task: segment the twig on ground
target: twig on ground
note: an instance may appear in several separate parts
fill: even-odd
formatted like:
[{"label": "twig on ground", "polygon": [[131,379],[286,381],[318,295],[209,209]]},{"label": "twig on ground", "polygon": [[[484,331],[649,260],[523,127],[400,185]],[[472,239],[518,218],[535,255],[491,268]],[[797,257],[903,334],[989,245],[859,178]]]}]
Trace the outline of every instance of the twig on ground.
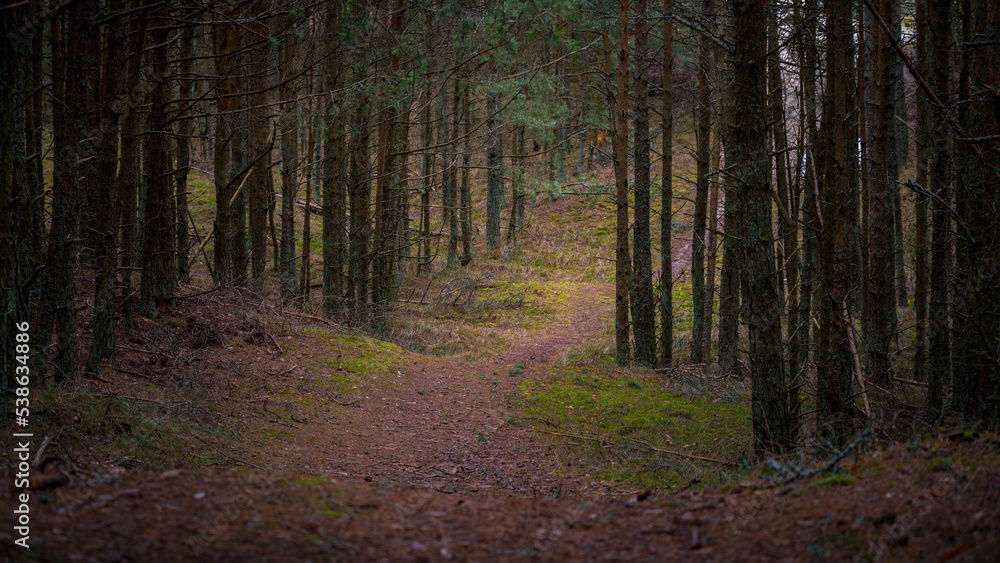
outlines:
[{"label": "twig on ground", "polygon": [[33,461],[32,462],[32,467],[38,467],[42,459],[44,453],[51,441],[51,437],[47,435],[44,439],[42,443],[37,451]]},{"label": "twig on ground", "polygon": [[207,290],[187,295],[176,296],[174,299],[181,300],[201,296],[213,293],[222,289],[223,285],[219,285]]},{"label": "twig on ground", "polygon": [[299,317],[317,321],[338,329],[343,327],[326,319],[312,315],[281,309],[272,309],[275,313],[286,314]]},{"label": "twig on ground", "polygon": [[118,367],[113,367],[111,368],[117,372],[136,377],[146,379],[148,379],[149,376],[139,373],[131,371]]},{"label": "twig on ground", "polygon": [[872,431],[874,416],[870,416],[865,427],[845,449],[841,451],[833,450],[837,453],[824,467],[807,469],[769,457],[766,461],[769,467],[782,476],[775,481],[779,484],[785,484],[797,480],[824,474],[834,470],[844,458],[862,444]]},{"label": "twig on ground", "polygon": [[[626,438],[622,438],[622,440],[635,444],[654,452],[667,454],[690,459],[715,463],[730,466],[735,466],[735,463],[708,457],[699,456],[678,451],[659,448],[644,441]],[[597,435],[593,437],[569,434],[543,430],[538,430],[538,432],[569,438],[602,442],[612,442],[617,439],[611,436]]]},{"label": "twig on ground", "polygon": [[155,400],[138,397],[118,395],[107,393],[97,393],[93,396],[105,398],[112,398],[136,401],[145,402],[157,405],[166,410],[170,409],[170,406]]},{"label": "twig on ground", "polygon": [[[913,386],[921,387],[925,388],[928,387],[928,383],[907,379],[896,377],[893,379],[898,382]],[[943,386],[946,388],[950,388],[952,386]]]},{"label": "twig on ground", "polygon": [[299,366],[293,364],[292,366],[285,370],[279,373],[272,373],[269,375],[276,376],[283,376],[298,368]]},{"label": "twig on ground", "polygon": [[238,458],[228,454],[206,440],[186,429],[182,427],[187,434],[213,449],[225,458],[229,459],[231,461],[256,468],[260,470],[264,470],[264,468],[251,462]]},{"label": "twig on ground", "polygon": [[89,379],[95,380],[110,384],[111,382],[97,374],[86,371],[83,372],[83,377]]},{"label": "twig on ground", "polygon": [[283,349],[274,337],[267,331],[265,326],[262,330],[263,332],[270,340],[275,346],[277,350],[278,355],[283,355]]}]

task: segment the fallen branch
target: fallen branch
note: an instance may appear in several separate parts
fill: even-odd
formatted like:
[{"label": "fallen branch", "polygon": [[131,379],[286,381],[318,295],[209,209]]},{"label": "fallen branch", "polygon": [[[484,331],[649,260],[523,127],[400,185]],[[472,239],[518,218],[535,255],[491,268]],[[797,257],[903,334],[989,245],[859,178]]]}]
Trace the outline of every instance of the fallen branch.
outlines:
[{"label": "fallen branch", "polygon": [[882,393],[899,405],[916,411],[919,411],[922,407],[905,402],[898,398],[897,394],[878,385],[871,381],[868,381],[868,386],[873,388]]},{"label": "fallen branch", "polygon": [[850,348],[854,362],[854,376],[860,390],[860,394],[864,411],[867,416],[871,417],[871,411],[870,404],[867,392],[859,353],[854,332],[854,326],[851,320],[850,314],[845,300],[843,307],[843,311]]},{"label": "fallen branch", "polygon": [[277,350],[278,355],[283,355],[283,350],[281,346],[277,341],[274,336],[267,331],[265,326],[263,332],[270,340],[275,346]]},{"label": "fallen branch", "polygon": [[335,328],[342,328],[341,326],[326,319],[319,317],[302,313],[281,309],[271,309],[277,313],[286,314],[299,317],[317,321],[321,322]]},{"label": "fallen branch", "polygon": [[114,371],[135,377],[144,379],[148,379],[147,375],[117,367],[111,367]]},{"label": "fallen branch", "polygon": [[213,288],[203,291],[187,295],[175,296],[175,300],[181,300],[201,296],[215,292],[219,290],[225,286],[218,285]]},{"label": "fallen branch", "polygon": [[[170,406],[159,401],[139,397],[119,395],[108,393],[95,393],[94,396],[104,398],[111,398],[150,403],[158,406],[165,410],[172,410]],[[172,408],[172,409],[176,411],[177,407],[187,403],[179,403]]]},{"label": "fallen branch", "polygon": [[768,457],[766,462],[775,472],[781,474],[781,478],[777,480],[777,484],[784,484],[797,480],[812,477],[830,472],[849,454],[854,450],[871,434],[874,416],[870,416],[865,427],[859,435],[842,451],[833,450],[837,453],[827,464],[820,468],[806,469]]},{"label": "fallen branch", "polygon": [[97,374],[92,373],[84,371],[83,374],[84,378],[100,381],[104,383],[111,383],[111,382]]},{"label": "fallen branch", "polygon": [[[644,441],[626,438],[621,438],[624,440],[640,446],[654,452],[667,454],[690,459],[715,463],[730,466],[736,466],[737,464],[713,458],[710,458],[673,450],[669,450],[656,447]],[[574,439],[596,441],[598,442],[613,441],[617,439],[615,437],[600,435],[594,435],[597,437],[592,437],[542,430],[538,430],[538,432]]]},{"label": "fallen branch", "polygon": [[51,441],[50,435],[45,437],[36,454],[32,463],[32,467],[38,468],[43,456],[46,449]]},{"label": "fallen branch", "polygon": [[182,427],[187,434],[213,449],[225,458],[229,459],[231,461],[256,468],[263,471],[264,468],[251,462],[238,458],[228,454],[206,440],[186,429]]},{"label": "fallen branch", "polygon": [[293,364],[292,366],[280,372],[268,372],[268,376],[277,377],[283,376],[288,374],[300,366]]},{"label": "fallen branch", "polygon": [[928,387],[928,383],[907,379],[897,377],[893,379],[896,380],[894,381],[914,386],[926,388]]},{"label": "fallen branch", "polygon": [[428,302],[422,301],[418,301],[410,299],[397,299],[397,302],[403,303],[407,303],[419,305],[431,305],[433,304]]},{"label": "fallen branch", "polygon": [[332,401],[339,405],[347,407],[351,406],[355,406],[361,408],[360,402],[360,398],[356,398],[352,401],[348,402],[342,402],[334,398]]}]

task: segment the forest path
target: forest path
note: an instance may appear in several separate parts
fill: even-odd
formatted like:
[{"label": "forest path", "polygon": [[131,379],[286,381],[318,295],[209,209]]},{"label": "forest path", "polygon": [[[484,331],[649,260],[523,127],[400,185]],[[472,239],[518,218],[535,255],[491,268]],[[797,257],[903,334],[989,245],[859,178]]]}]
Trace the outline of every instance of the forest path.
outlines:
[{"label": "forest path", "polygon": [[[379,349],[384,343],[311,331],[288,337],[282,356],[265,355],[253,367],[268,373],[263,400],[252,390],[257,416],[236,408],[251,443],[228,444],[217,459],[246,460],[257,470],[214,468],[197,463],[188,468],[163,470],[152,467],[75,475],[73,484],[51,491],[32,490],[31,553],[14,546],[11,533],[0,530],[0,547],[12,560],[67,561],[691,561],[856,560],[994,560],[1000,535],[1000,449],[995,434],[965,434],[920,444],[902,445],[850,466],[850,475],[776,487],[761,483],[740,483],[727,490],[622,495],[595,480],[580,477],[579,446],[538,440],[511,416],[519,382],[546,372],[558,354],[590,338],[611,320],[611,287],[576,285],[564,311],[547,329],[532,333],[495,363],[405,354],[399,365],[380,365],[374,352],[369,366],[346,363],[358,353],[338,355],[337,346]],[[0,509],[13,513],[9,494],[0,500]],[[227,353],[246,356],[247,349],[233,346]],[[219,409],[235,407],[221,397]],[[248,384],[234,375],[232,386]],[[531,424],[544,431],[545,420]]]},{"label": "forest path", "polygon": [[[265,417],[249,452],[255,463],[270,469],[299,471],[354,481],[425,486],[445,492],[499,490],[533,496],[566,490],[579,491],[593,486],[570,475],[553,475],[564,454],[538,444],[524,426],[512,418],[519,382],[550,366],[561,354],[587,341],[613,322],[613,287],[603,284],[575,284],[570,287],[562,313],[547,327],[527,332],[517,344],[493,362],[409,354],[404,362],[358,374],[349,393],[332,395],[325,389],[330,363],[326,361],[299,370],[298,392],[317,399],[316,405],[304,400],[292,418]],[[316,338],[297,347],[288,360],[305,367],[310,357],[331,355],[323,339]]]}]

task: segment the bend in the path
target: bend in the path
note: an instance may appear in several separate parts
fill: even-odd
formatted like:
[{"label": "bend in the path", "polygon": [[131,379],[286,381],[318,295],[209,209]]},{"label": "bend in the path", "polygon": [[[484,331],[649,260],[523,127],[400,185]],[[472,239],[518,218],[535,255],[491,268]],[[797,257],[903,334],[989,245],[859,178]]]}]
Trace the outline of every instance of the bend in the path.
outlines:
[{"label": "bend in the path", "polygon": [[567,308],[554,325],[530,335],[510,350],[501,355],[498,361],[503,364],[540,365],[549,364],[557,360],[559,355],[585,342],[599,332],[611,322],[614,304],[614,287],[608,284],[576,284],[567,301]]},{"label": "bend in the path", "polygon": [[[281,443],[280,457],[261,449],[255,458],[275,469],[310,472],[358,482],[389,483],[423,486],[446,492],[500,491],[521,496],[556,494],[590,488],[593,484],[554,473],[566,452],[558,452],[536,442],[531,433],[514,419],[517,387],[522,379],[555,360],[560,354],[592,338],[610,322],[613,305],[613,287],[599,284],[580,284],[571,290],[564,312],[548,328],[535,332],[501,357],[500,363],[467,361],[457,358],[418,356],[404,366],[364,375],[358,386],[359,402],[351,407],[329,402],[310,422],[299,423]],[[510,369],[519,363],[527,368]]]}]

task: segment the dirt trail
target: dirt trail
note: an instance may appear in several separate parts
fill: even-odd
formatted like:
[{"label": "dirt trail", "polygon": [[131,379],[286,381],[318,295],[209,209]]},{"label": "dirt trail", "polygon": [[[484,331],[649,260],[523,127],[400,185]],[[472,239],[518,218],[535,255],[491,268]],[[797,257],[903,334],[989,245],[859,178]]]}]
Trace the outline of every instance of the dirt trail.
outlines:
[{"label": "dirt trail", "polygon": [[[578,491],[591,485],[572,478],[551,475],[559,459],[535,441],[529,432],[510,417],[517,384],[534,370],[550,363],[560,354],[586,340],[611,322],[613,299],[609,287],[597,284],[579,284],[572,289],[564,311],[551,327],[531,333],[496,362],[470,362],[462,359],[419,356],[404,364],[363,376],[354,398],[319,405],[306,422],[293,422],[295,428],[282,432],[280,457],[273,454],[274,441],[261,442],[252,452],[255,462],[271,469],[301,471],[361,482],[426,486],[444,492],[502,490],[513,494],[533,496],[567,490]],[[307,371],[299,377],[315,381],[325,377],[321,371]],[[315,345],[297,353],[308,355]]]},{"label": "dirt trail", "polygon": [[531,334],[514,348],[501,356],[501,363],[529,365],[549,364],[556,360],[560,354],[580,344],[613,322],[614,304],[614,286],[603,284],[578,284],[567,301],[567,309],[554,326],[547,328],[540,334]]}]

